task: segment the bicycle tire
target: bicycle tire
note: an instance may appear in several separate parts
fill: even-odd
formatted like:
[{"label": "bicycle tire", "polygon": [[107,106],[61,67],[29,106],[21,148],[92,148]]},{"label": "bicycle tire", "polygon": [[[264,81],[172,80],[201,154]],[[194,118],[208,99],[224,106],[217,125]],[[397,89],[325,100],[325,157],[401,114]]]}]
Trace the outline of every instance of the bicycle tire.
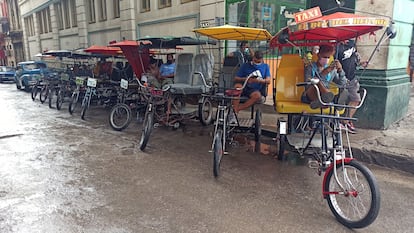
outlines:
[{"label": "bicycle tire", "polygon": [[57,94],[56,107],[57,110],[61,110],[64,100],[64,94],[65,92],[63,90],[59,89]]},{"label": "bicycle tire", "polygon": [[49,107],[50,108],[54,108],[53,105],[54,96],[56,92],[55,88],[53,88],[49,90],[49,95],[48,93],[49,99],[48,103]]},{"label": "bicycle tire", "polygon": [[216,179],[219,175],[220,177],[220,171],[221,161],[224,153],[223,148],[223,133],[222,129],[218,129],[216,133],[214,138],[213,155],[213,174]]},{"label": "bicycle tire", "polygon": [[46,84],[45,87],[44,85],[40,91],[40,96],[39,94],[40,102],[43,104],[46,100],[48,97],[49,88],[48,88]]},{"label": "bicycle tire", "polygon": [[255,113],[254,133],[255,141],[255,151],[256,153],[260,152],[260,148],[261,140],[260,142],[261,136],[261,130],[262,132],[261,125],[262,114],[261,112],[258,108]]},{"label": "bicycle tire", "polygon": [[213,106],[209,98],[205,97],[203,97],[203,99],[201,103],[199,103],[198,108],[198,114],[199,120],[203,126],[206,126],[211,124],[213,120]]},{"label": "bicycle tire", "polygon": [[76,108],[76,107],[78,100],[79,94],[80,93],[76,92],[72,94],[71,101],[69,104],[68,110],[71,115],[73,114]]},{"label": "bicycle tire", "polygon": [[[121,103],[117,103],[112,109],[109,116],[109,122],[111,126],[114,130],[121,131],[128,127],[132,119],[132,112],[128,105]],[[126,115],[126,119],[121,118]]]},{"label": "bicycle tire", "polygon": [[278,156],[277,154],[278,160],[285,160],[286,158],[285,153],[286,149],[286,145],[287,141],[286,135],[280,134],[279,133],[278,148]]},{"label": "bicycle tire", "polygon": [[35,100],[38,92],[38,88],[37,85],[34,85],[32,88],[31,93],[31,97],[34,102]]},{"label": "bicycle tire", "polygon": [[88,108],[89,102],[90,100],[88,99],[92,97],[84,96],[84,98],[82,102],[81,111],[81,119],[84,120],[85,120],[85,118],[86,112]]},{"label": "bicycle tire", "polygon": [[[338,186],[334,174],[334,168],[328,170],[324,180],[324,192],[329,192],[325,197],[327,200],[329,207],[338,221],[342,224],[349,228],[363,228],[374,222],[378,215],[380,207],[380,194],[378,185],[375,178],[370,170],[365,166],[355,160],[351,160],[342,164],[342,162],[336,164],[337,170],[337,175],[341,182],[354,190],[356,188],[364,188],[367,190],[356,190],[356,193],[345,193],[329,194],[332,192],[342,192],[342,189],[334,186]],[[360,212],[348,207],[366,207],[359,203],[355,205],[356,201],[360,202],[363,198],[369,198],[369,208],[363,208],[367,211],[361,215],[361,212]],[[347,215],[347,210],[349,210],[351,215],[357,213],[360,215],[353,217]],[[362,180],[366,181],[366,186],[361,185]],[[338,196],[343,197],[343,203],[339,200]],[[346,173],[347,179],[343,179],[343,173]],[[353,183],[349,182],[352,178],[356,178]],[[359,177],[350,177],[356,175],[357,175],[359,172]],[[345,204],[344,208],[341,208],[341,204]],[[358,182],[358,187],[356,186],[356,182]],[[343,169],[345,165],[347,169]]]},{"label": "bicycle tire", "polygon": [[154,115],[154,111],[151,106],[152,105],[149,105],[145,114],[142,131],[140,142],[140,150],[143,151],[144,151],[146,147],[149,140],[149,138],[153,128]]}]

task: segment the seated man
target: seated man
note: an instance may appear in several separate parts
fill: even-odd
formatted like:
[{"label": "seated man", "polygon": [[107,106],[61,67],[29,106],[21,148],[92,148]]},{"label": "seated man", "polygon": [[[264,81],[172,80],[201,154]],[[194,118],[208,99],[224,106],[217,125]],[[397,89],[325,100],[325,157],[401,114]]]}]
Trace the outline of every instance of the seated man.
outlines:
[{"label": "seated man", "polygon": [[151,58],[150,61],[150,63],[148,68],[146,71],[148,74],[148,80],[142,80],[147,82],[152,86],[153,86],[157,88],[162,88],[164,85],[169,84],[168,82],[161,78],[160,69],[158,65],[158,61],[155,59]]},{"label": "seated man", "polygon": [[167,57],[167,62],[161,65],[160,70],[160,76],[158,80],[161,82],[162,86],[168,84],[172,84],[173,82],[175,71],[176,64],[175,63],[174,59],[173,54],[168,54]]},{"label": "seated man", "polygon": [[[332,102],[334,98],[334,94],[329,91],[329,85],[332,80],[334,82],[340,86],[344,86],[346,84],[347,80],[345,76],[345,72],[343,70],[340,62],[336,60],[329,65],[328,63],[330,58],[334,52],[334,48],[329,45],[321,45],[319,52],[317,56],[318,58],[316,62],[312,62],[311,65],[305,67],[305,81],[308,81],[312,78],[317,78],[321,81],[317,85],[319,89],[321,96],[322,101],[326,103]],[[315,87],[311,86],[307,86],[302,96],[302,102],[306,103],[310,103],[310,107],[314,109],[322,107],[322,105],[318,99],[317,93]],[[341,95],[338,102],[342,103],[346,95]]]},{"label": "seated man", "polygon": [[[247,109],[256,103],[262,101],[262,94],[264,95],[266,94],[261,92],[264,86],[270,84],[270,70],[268,64],[263,63],[263,53],[260,51],[256,51],[252,59],[252,62],[242,64],[234,80],[236,83],[234,88],[241,88],[247,77],[251,76],[247,82],[248,82],[242,91],[241,96],[250,98],[245,102],[241,104],[239,99],[233,100],[233,107],[236,114],[241,110]],[[231,113],[229,120],[230,124],[234,124],[235,116]],[[254,76],[251,75],[254,73]]]}]

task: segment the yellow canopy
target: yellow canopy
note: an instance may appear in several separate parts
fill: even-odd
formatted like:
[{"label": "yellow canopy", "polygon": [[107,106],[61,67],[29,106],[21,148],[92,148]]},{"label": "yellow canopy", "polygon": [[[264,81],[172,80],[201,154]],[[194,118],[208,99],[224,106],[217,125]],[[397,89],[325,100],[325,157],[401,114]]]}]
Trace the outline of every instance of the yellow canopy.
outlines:
[{"label": "yellow canopy", "polygon": [[228,25],[224,25],[222,26],[203,28],[194,29],[193,31],[202,35],[218,40],[257,40],[266,41],[271,39],[272,35],[265,29],[254,28],[234,26]]}]

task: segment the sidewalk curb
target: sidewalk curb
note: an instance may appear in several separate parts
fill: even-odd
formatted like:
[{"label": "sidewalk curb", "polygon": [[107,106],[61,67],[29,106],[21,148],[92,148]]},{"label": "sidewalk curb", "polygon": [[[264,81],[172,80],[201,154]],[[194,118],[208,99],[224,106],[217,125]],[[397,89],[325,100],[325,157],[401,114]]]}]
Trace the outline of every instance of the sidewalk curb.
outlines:
[{"label": "sidewalk curb", "polygon": [[402,171],[414,174],[414,158],[410,157],[405,157],[388,153],[381,152],[376,150],[371,150],[362,148],[357,148],[353,147],[352,149],[354,157],[358,160],[364,162],[377,165],[388,168]]}]

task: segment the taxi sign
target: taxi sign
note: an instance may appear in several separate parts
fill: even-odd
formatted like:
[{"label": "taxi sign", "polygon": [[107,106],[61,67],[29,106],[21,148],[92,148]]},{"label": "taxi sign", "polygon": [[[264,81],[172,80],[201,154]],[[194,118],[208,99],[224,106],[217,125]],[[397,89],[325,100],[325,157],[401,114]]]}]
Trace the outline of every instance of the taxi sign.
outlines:
[{"label": "taxi sign", "polygon": [[294,13],[295,22],[298,23],[304,22],[321,17],[322,15],[320,8],[318,6],[313,8],[312,8],[302,11]]}]

